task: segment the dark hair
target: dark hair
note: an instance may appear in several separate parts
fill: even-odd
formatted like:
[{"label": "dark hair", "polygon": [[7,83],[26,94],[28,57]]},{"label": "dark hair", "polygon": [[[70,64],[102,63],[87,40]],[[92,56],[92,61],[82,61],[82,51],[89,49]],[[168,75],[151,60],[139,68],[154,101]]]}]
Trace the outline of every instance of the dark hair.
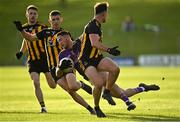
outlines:
[{"label": "dark hair", "polygon": [[64,31],[60,31],[57,35],[58,36],[70,35],[71,36],[70,32],[63,30]]},{"label": "dark hair", "polygon": [[59,15],[61,15],[60,11],[56,10],[54,10],[49,13],[49,17]]},{"label": "dark hair", "polygon": [[59,32],[58,31],[57,36],[60,36],[69,35],[72,41],[74,41],[74,40],[70,32],[65,30]]},{"label": "dark hair", "polygon": [[105,11],[107,11],[107,10],[109,6],[110,5],[106,2],[98,2],[100,3],[96,3],[94,6],[94,10],[95,14],[96,15]]},{"label": "dark hair", "polygon": [[38,8],[34,5],[29,5],[26,9],[26,11],[29,11],[30,9],[38,11]]}]

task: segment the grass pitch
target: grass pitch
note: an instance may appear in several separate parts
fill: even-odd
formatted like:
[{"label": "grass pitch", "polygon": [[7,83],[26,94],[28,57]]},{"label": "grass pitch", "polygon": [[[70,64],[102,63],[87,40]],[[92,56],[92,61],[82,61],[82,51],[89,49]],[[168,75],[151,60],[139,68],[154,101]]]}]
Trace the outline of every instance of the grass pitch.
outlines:
[{"label": "grass pitch", "polygon": [[[174,68],[170,67],[166,68],[128,67],[121,67],[121,74],[117,82],[121,87],[125,88],[132,87],[136,87],[140,82],[151,83],[155,83],[161,86],[161,91],[155,92],[141,93],[131,98],[137,106],[135,110],[130,112],[126,110],[125,104],[119,99],[115,99],[118,105],[114,106],[110,106],[106,101],[102,99],[100,104],[102,109],[106,114],[108,118],[98,118],[89,114],[87,110],[77,104],[59,87],[53,90],[49,88],[42,73],[41,78],[41,85],[43,92],[48,112],[47,114],[43,114],[39,113],[40,109],[37,101],[34,94],[34,90],[32,86],[33,85],[26,68],[24,67],[1,67],[0,70],[0,121],[40,121],[47,122],[54,121],[64,121],[78,122],[101,121],[105,122],[120,121],[180,121],[180,68]],[[85,99],[89,104],[93,106],[93,101],[92,96],[88,95],[84,91],[80,90],[79,92]],[[78,74],[78,78],[82,79],[81,78]],[[163,76],[166,79],[162,80]]]}]

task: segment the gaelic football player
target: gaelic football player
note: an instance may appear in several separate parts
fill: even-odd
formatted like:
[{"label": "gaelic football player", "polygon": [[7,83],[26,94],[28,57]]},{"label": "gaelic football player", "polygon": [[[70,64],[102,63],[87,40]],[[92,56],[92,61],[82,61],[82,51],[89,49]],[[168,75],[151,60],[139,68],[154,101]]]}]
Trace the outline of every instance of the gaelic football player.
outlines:
[{"label": "gaelic football player", "polygon": [[[52,27],[43,30],[35,34],[30,34],[25,31],[22,26],[20,21],[16,21],[13,23],[17,26],[16,27],[21,33],[24,38],[31,42],[32,41],[37,41],[40,39],[45,40],[46,49],[48,61],[48,65],[52,75],[55,80],[58,81],[59,79],[55,74],[56,68],[58,61],[58,55],[62,49],[62,48],[59,44],[57,40],[57,33],[63,30],[60,26],[62,22],[63,19],[61,14],[58,10],[54,10],[50,12],[49,17],[49,22],[51,26]],[[70,89],[66,82],[58,82],[58,83],[64,90],[70,94],[70,95],[76,102],[85,107],[89,110],[89,106],[79,94],[74,91],[68,91],[68,89]],[[79,83],[82,89],[91,94],[91,87],[82,82]]]},{"label": "gaelic football player", "polygon": [[[42,113],[47,112],[45,105],[45,104],[42,91],[40,85],[40,73],[44,73],[45,76],[48,84],[51,88],[55,88],[56,86],[56,84],[53,79],[50,72],[48,67],[44,40],[40,39],[37,41],[28,41],[25,39],[23,39],[23,41],[22,46],[20,52],[16,53],[17,58],[20,59],[24,52],[25,53],[27,49],[28,53],[28,61],[29,73],[34,85],[35,90],[35,94],[41,106],[41,111]],[[38,22],[38,9],[37,7],[33,5],[29,5],[26,10],[27,23],[23,25],[23,29],[27,32],[31,34],[34,34],[39,32],[46,28],[47,28],[47,26]]]}]

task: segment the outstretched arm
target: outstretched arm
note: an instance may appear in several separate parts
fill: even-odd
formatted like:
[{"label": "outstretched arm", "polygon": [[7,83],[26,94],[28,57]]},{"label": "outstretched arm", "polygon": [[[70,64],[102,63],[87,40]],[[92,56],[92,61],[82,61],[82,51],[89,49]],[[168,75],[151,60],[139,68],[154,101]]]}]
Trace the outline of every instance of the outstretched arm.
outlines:
[{"label": "outstretched arm", "polygon": [[21,35],[27,40],[29,41],[33,41],[37,40],[36,34],[31,34],[24,31],[22,25],[20,21],[14,21],[14,23],[16,27],[16,29],[20,31]]},{"label": "outstretched arm", "polygon": [[37,38],[36,34],[32,34],[28,33],[23,30],[22,32],[21,30],[21,35],[28,41],[36,41],[37,39]]},{"label": "outstretched arm", "polygon": [[120,55],[120,51],[116,48],[118,48],[118,46],[111,48],[109,48],[102,44],[99,40],[100,40],[100,36],[97,34],[90,34],[89,36],[91,43],[92,47],[94,47],[105,52],[107,52],[112,55],[116,56]]}]

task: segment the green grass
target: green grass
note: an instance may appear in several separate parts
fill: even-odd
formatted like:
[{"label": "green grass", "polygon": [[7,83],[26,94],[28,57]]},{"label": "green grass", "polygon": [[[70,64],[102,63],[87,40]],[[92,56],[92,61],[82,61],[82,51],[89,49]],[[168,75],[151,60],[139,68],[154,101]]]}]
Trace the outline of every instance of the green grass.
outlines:
[{"label": "green grass", "polygon": [[[106,24],[103,25],[103,42],[111,47],[115,45],[119,45],[122,51],[123,56],[136,56],[143,54],[180,54],[180,49],[179,47],[180,43],[180,39],[179,35],[180,31],[180,23],[179,25],[180,17],[178,14],[180,11],[180,0],[109,0],[110,5],[109,12],[109,17]],[[0,34],[1,34],[0,56],[0,65],[11,65],[20,64],[18,61],[14,60],[14,55],[19,49],[21,45],[22,39],[12,23],[13,20],[20,20],[24,23],[26,22],[25,13],[26,7],[30,4],[36,4],[39,8],[39,20],[44,23],[48,23],[48,14],[51,10],[56,9],[60,10],[64,18],[64,22],[61,26],[70,31],[75,38],[79,36],[82,32],[84,27],[87,23],[93,16],[93,5],[98,1],[104,1],[102,0],[67,0],[68,2],[67,7],[62,7],[60,0],[42,0],[38,1],[30,0],[23,0],[19,1],[15,0],[1,0],[0,3],[0,26],[2,30]],[[137,26],[137,31],[129,33],[122,32],[120,27],[121,23],[128,14],[134,17],[134,20]],[[142,30],[143,24],[152,24],[159,25],[161,29],[160,33],[156,34],[152,32],[146,32]]]},{"label": "green grass", "polygon": [[[77,104],[59,87],[53,90],[49,88],[47,84],[43,75],[42,74],[41,81],[41,86],[43,90],[44,95],[47,108],[49,112],[46,114],[39,114],[39,106],[34,94],[33,85],[26,68],[24,67],[0,67],[0,121],[39,121],[43,122],[50,121],[61,121],[80,122],[101,121],[105,122],[120,121],[180,121],[180,90],[180,67],[175,68],[171,67],[166,68],[166,67],[153,68],[147,67],[121,67],[121,74],[117,81],[117,82],[122,88],[135,87],[141,82],[150,83],[155,83],[161,86],[161,90],[157,92],[151,92],[139,94],[131,98],[137,106],[137,107],[134,111],[128,112],[123,102],[119,99],[115,99],[118,105],[114,106],[109,105],[102,98],[100,103],[102,110],[107,114],[107,118],[100,119],[95,116],[90,115],[84,108]],[[92,96],[88,95],[84,91],[80,90],[79,92],[85,99],[89,104],[93,106],[93,101]],[[166,80],[161,80],[163,76]],[[81,78],[78,74],[78,78],[81,79]]]}]

